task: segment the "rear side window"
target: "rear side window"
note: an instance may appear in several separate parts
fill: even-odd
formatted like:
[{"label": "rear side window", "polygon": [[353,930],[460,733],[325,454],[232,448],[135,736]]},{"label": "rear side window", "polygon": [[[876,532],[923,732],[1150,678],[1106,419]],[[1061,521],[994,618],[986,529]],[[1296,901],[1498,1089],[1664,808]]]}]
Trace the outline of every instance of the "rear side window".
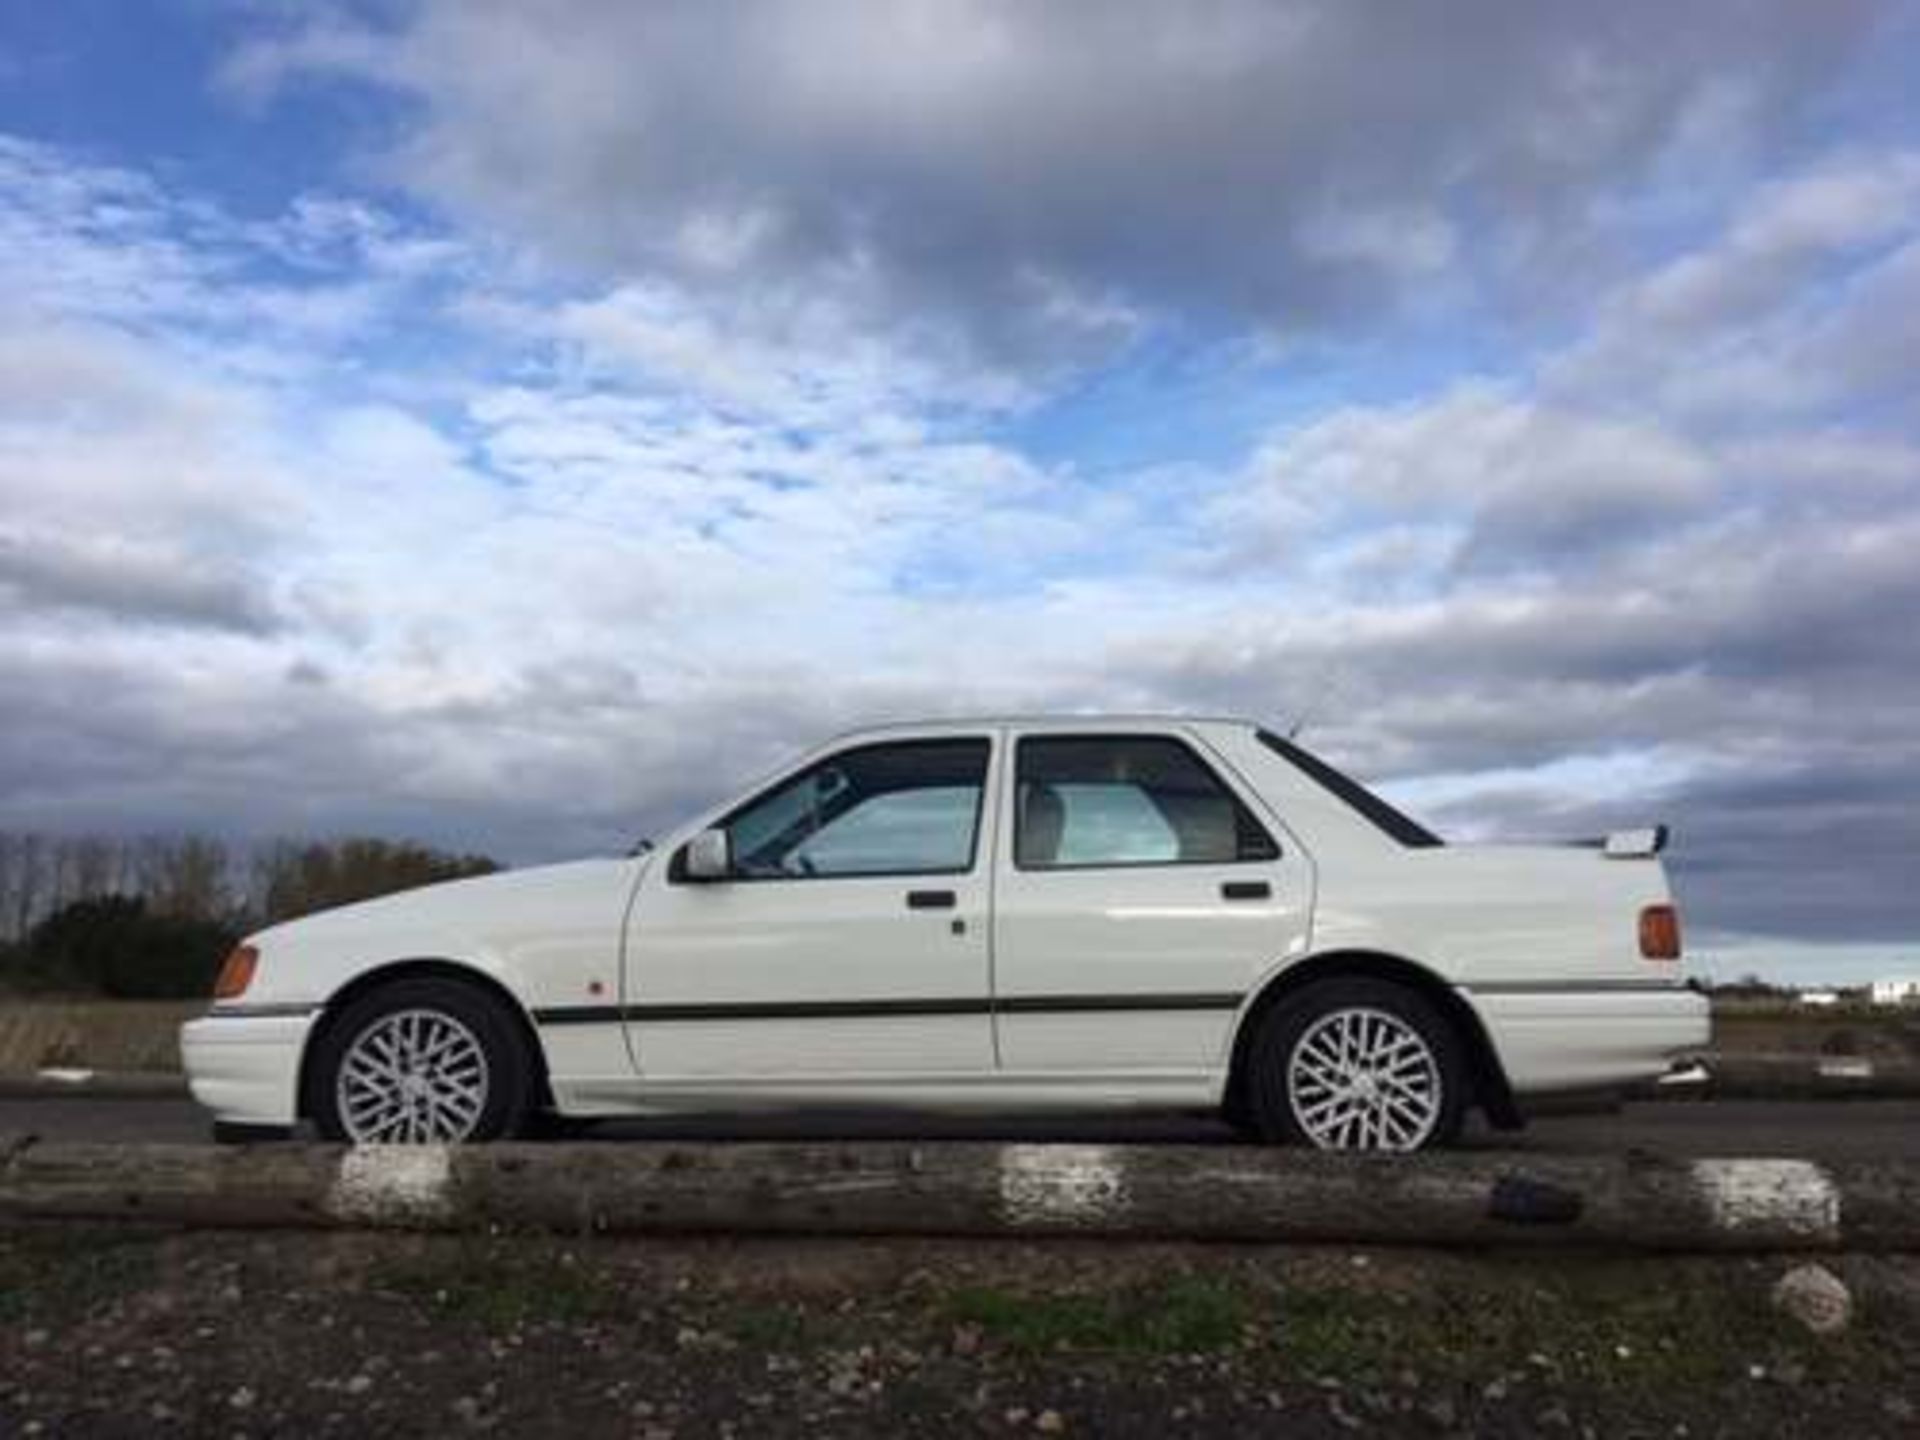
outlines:
[{"label": "rear side window", "polygon": [[1187,745],[1166,736],[1066,736],[1022,738],[1017,749],[1014,860],[1020,869],[1227,863],[1275,859],[1280,849],[1259,821]]},{"label": "rear side window", "polygon": [[1291,742],[1262,729],[1256,734],[1259,742],[1288,761],[1401,844],[1410,848],[1435,848],[1445,844],[1439,836],[1376,794],[1321,759]]}]

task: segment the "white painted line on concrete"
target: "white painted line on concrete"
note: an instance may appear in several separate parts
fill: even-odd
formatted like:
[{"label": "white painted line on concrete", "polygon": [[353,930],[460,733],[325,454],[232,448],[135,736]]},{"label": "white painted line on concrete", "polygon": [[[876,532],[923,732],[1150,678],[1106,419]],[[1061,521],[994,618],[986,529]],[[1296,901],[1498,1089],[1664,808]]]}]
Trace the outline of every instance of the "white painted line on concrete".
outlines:
[{"label": "white painted line on concrete", "polygon": [[337,1219],[381,1223],[404,1223],[444,1218],[451,1213],[451,1146],[391,1146],[355,1146],[344,1153],[326,1201],[326,1210]]},{"label": "white painted line on concrete", "polygon": [[65,1067],[45,1067],[36,1071],[37,1078],[64,1084],[83,1084],[93,1079],[95,1073],[92,1069]]},{"label": "white painted line on concrete", "polygon": [[1692,1170],[1717,1228],[1739,1233],[1763,1231],[1797,1239],[1837,1241],[1840,1235],[1842,1200],[1828,1172],[1812,1161],[1780,1159],[1707,1159],[1693,1162]]},{"label": "white painted line on concrete", "polygon": [[1129,1204],[1123,1161],[1112,1147],[1093,1145],[1035,1144],[1001,1146],[997,1157],[1000,1207],[1005,1220],[1014,1224],[1070,1228],[1119,1214]]}]

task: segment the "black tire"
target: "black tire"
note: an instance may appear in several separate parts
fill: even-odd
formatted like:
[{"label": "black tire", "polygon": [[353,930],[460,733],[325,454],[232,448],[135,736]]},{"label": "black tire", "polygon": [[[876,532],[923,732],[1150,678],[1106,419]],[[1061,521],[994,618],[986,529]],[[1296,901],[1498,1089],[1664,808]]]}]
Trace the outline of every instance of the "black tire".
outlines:
[{"label": "black tire", "polygon": [[1471,1081],[1464,1047],[1453,1026],[1419,992],[1392,982],[1363,977],[1329,979],[1311,984],[1280,1002],[1262,1019],[1250,1052],[1244,1090],[1253,1124],[1265,1141],[1344,1149],[1311,1132],[1301,1123],[1289,1075],[1296,1047],[1311,1028],[1341,1012],[1382,1012],[1423,1040],[1432,1061],[1431,1082],[1439,1088],[1431,1123],[1414,1145],[1366,1147],[1386,1149],[1425,1149],[1448,1145],[1458,1137],[1469,1103]]},{"label": "black tire", "polygon": [[485,1092],[478,1116],[460,1143],[475,1143],[524,1135],[533,1125],[537,1095],[537,1065],[523,1028],[498,1000],[477,987],[454,980],[425,977],[397,980],[357,997],[331,1021],[319,1040],[308,1069],[307,1111],[323,1139],[339,1142],[352,1139],[339,1107],[338,1084],[342,1064],[355,1042],[382,1019],[403,1011],[424,1011],[448,1017],[472,1033],[485,1060]]}]

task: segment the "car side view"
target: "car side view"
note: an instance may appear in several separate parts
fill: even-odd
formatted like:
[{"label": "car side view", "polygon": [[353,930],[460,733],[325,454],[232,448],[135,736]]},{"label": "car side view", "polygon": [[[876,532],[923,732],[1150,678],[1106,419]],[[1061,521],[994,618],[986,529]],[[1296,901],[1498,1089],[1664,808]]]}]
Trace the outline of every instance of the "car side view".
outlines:
[{"label": "car side view", "polygon": [[183,1055],[194,1093],[227,1134],[263,1133],[309,1120],[325,1137],[359,1143],[449,1143],[519,1135],[547,1116],[586,1118],[849,1105],[952,1111],[1151,1109],[1216,1112],[1259,1139],[1341,1149],[1409,1151],[1449,1142],[1476,1107],[1495,1127],[1516,1128],[1537,1098],[1620,1086],[1655,1076],[1707,1039],[1707,1003],[1679,980],[1680,932],[1660,856],[1664,830],[1628,831],[1591,846],[1450,845],[1297,745],[1241,719],[1068,717],[892,725],[838,737],[643,853],[456,881],[307,917],[251,935],[224,966],[210,1012],[183,1027]]}]

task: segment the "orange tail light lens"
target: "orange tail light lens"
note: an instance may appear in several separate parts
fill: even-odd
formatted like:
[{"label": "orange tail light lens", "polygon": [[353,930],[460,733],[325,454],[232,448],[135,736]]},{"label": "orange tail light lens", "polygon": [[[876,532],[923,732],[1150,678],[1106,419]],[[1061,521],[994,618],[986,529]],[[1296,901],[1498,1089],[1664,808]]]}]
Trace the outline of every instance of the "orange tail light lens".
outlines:
[{"label": "orange tail light lens", "polygon": [[242,995],[251,983],[258,960],[257,949],[248,945],[239,945],[230,952],[217,975],[213,990],[213,999],[218,1000],[233,999]]},{"label": "orange tail light lens", "polygon": [[1671,961],[1681,959],[1681,932],[1677,909],[1671,903],[1643,907],[1639,919],[1639,942],[1641,954],[1649,960]]}]

